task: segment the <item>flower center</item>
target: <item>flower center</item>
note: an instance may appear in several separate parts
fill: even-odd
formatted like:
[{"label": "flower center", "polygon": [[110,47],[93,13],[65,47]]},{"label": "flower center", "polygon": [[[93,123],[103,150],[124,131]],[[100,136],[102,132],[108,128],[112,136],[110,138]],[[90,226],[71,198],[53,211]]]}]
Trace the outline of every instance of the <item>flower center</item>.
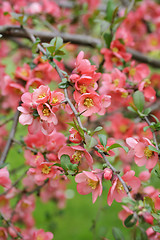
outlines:
[{"label": "flower center", "polygon": [[25,202],[23,202],[21,206],[22,206],[23,210],[24,209],[28,208],[29,204]]},{"label": "flower center", "polygon": [[128,92],[122,92],[121,97],[123,98],[127,98],[128,94]]},{"label": "flower center", "polygon": [[21,75],[25,77],[28,77],[29,73],[28,75],[28,72],[24,69],[21,70]]},{"label": "flower center", "polygon": [[113,82],[116,88],[117,86],[118,88],[119,80],[119,79],[115,79]]},{"label": "flower center", "polygon": [[117,63],[118,62],[118,58],[114,57],[111,58],[113,59],[111,59],[113,63]]},{"label": "flower center", "polygon": [[118,48],[114,47],[112,50],[112,51],[117,53],[118,52]]},{"label": "flower center", "polygon": [[93,101],[91,98],[86,98],[84,101],[84,106],[88,107],[89,108],[93,106],[94,106]]},{"label": "flower center", "polygon": [[86,93],[86,89],[87,89],[85,85],[81,85],[80,88],[80,92],[82,93]]},{"label": "flower center", "polygon": [[124,188],[121,182],[118,180],[116,187],[116,188],[118,192],[118,193],[125,190],[124,189]]},{"label": "flower center", "polygon": [[132,78],[135,74],[136,72],[136,69],[135,68],[131,68],[129,72],[129,74]]},{"label": "flower center", "polygon": [[145,79],[145,85],[144,86],[146,87],[150,85],[151,83],[152,82],[148,79]]},{"label": "flower center", "polygon": [[51,170],[51,168],[46,165],[44,165],[41,171],[43,174],[49,174]]},{"label": "flower center", "polygon": [[127,131],[128,127],[128,126],[123,124],[123,125],[120,126],[119,129],[121,133],[125,133]]},{"label": "flower center", "polygon": [[44,107],[42,111],[43,115],[49,117],[50,115],[50,110],[46,107]]},{"label": "flower center", "polygon": [[0,230],[0,237],[5,237],[4,231],[2,230]]},{"label": "flower center", "polygon": [[151,41],[151,45],[153,46],[157,46],[158,44],[158,40],[155,38],[154,37]]},{"label": "flower center", "polygon": [[35,76],[35,77],[39,78],[43,78],[43,73],[41,71],[36,71]]},{"label": "flower center", "polygon": [[78,161],[79,163],[82,157],[82,152],[80,151],[75,151],[75,152],[72,156],[73,159],[76,163]]},{"label": "flower center", "polygon": [[93,190],[96,189],[97,185],[98,185],[98,181],[95,181],[91,179],[87,179],[88,184]]},{"label": "flower center", "polygon": [[58,98],[57,97],[53,98],[55,97],[52,98],[52,103],[55,104],[58,102]]},{"label": "flower center", "polygon": [[148,159],[152,157],[153,153],[153,151],[151,151],[147,146],[144,150],[144,154],[147,158]]},{"label": "flower center", "polygon": [[47,95],[44,93],[43,94],[38,96],[38,98],[43,98]]},{"label": "flower center", "polygon": [[40,236],[37,236],[37,240],[44,240],[44,238]]}]

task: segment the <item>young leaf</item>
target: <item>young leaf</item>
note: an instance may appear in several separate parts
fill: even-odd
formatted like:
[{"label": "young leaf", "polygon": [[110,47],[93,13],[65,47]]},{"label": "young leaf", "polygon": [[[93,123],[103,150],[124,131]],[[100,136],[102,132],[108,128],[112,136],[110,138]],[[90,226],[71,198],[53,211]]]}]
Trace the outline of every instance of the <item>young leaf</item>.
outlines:
[{"label": "young leaf", "polygon": [[137,220],[134,216],[134,214],[129,215],[126,219],[125,218],[124,225],[128,228],[129,228],[135,225],[137,221]]},{"label": "young leaf", "polygon": [[145,101],[143,93],[139,91],[136,91],[133,95],[133,100],[135,105],[140,112],[142,112],[144,107]]},{"label": "young leaf", "polygon": [[151,145],[148,146],[149,150],[159,153],[159,150],[158,150],[154,147]]},{"label": "young leaf", "polygon": [[102,130],[103,128],[100,126],[98,126],[94,131],[94,133]]},{"label": "young leaf", "polygon": [[107,148],[107,152],[108,151],[115,148],[123,148],[127,153],[128,151],[128,147],[124,146],[119,145],[121,144],[116,143],[114,144],[113,144]]},{"label": "young leaf", "polygon": [[112,232],[115,240],[125,240],[125,239],[122,233],[119,228],[115,227],[113,229],[112,227]]},{"label": "young leaf", "polygon": [[106,135],[102,134],[99,134],[98,136],[101,144],[102,144],[105,148],[107,143],[107,139]]},{"label": "young leaf", "polygon": [[154,226],[152,227],[154,231],[160,233],[160,226],[156,225],[158,226]]},{"label": "young leaf", "polygon": [[70,158],[68,155],[64,154],[63,154],[60,159],[62,169],[63,168],[66,172],[67,168],[68,170],[69,168],[70,163],[71,165]]}]

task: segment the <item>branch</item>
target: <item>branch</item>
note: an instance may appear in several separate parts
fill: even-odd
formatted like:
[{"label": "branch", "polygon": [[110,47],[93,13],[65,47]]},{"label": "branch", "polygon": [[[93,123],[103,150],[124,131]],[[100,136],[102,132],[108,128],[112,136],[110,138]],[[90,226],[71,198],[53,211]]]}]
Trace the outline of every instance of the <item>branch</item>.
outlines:
[{"label": "branch", "polygon": [[[129,189],[127,185],[123,180],[119,174],[120,172],[115,169],[108,160],[105,154],[101,151],[100,152],[100,153],[103,158],[107,164],[111,169],[114,173],[115,174],[116,174],[123,186],[125,191],[128,196],[128,197],[132,198],[130,194]],[[75,116],[80,127],[85,131],[85,129],[82,124],[79,114],[74,106],[70,100],[68,96],[68,94],[67,89],[64,89],[64,92],[66,103],[67,101],[72,110]],[[54,64],[55,64],[55,68],[61,79],[63,81],[64,76],[61,70],[53,60]],[[37,40],[36,39],[28,29],[24,28],[24,30],[28,35],[32,41],[33,43]],[[37,46],[40,51],[45,55],[46,55],[46,52],[44,48],[39,44]],[[94,148],[95,149],[98,151],[99,151],[99,149],[96,145]],[[85,134],[86,136],[86,131]]]},{"label": "branch", "polygon": [[13,120],[13,117],[12,117],[8,119],[1,123],[0,122],[0,127],[1,127],[9,122]]},{"label": "branch", "polygon": [[[58,32],[52,32],[52,33],[48,31],[38,31],[30,29],[27,30],[32,34],[32,35],[40,38],[42,42],[48,42],[53,38],[59,35],[62,39],[63,37],[64,42],[69,42],[73,44],[76,44],[84,46],[88,46],[94,48],[95,48],[102,45],[102,43],[101,39],[92,37],[90,36],[77,34],[73,34]],[[0,26],[0,34],[2,34],[4,39],[5,38],[12,38],[10,37],[19,38],[26,38],[30,39],[30,38],[26,32],[19,26],[13,25],[9,26],[5,25],[7,26]],[[160,61],[149,57],[138,51],[130,48],[127,48],[127,52],[131,53],[132,54],[132,58],[140,62],[146,63],[155,68],[160,68]]]},{"label": "branch", "polygon": [[1,157],[0,161],[0,165],[2,165],[5,161],[9,151],[12,144],[12,140],[14,137],[16,130],[19,117],[20,112],[17,110],[14,117],[13,122],[12,128],[10,134],[6,145]]}]

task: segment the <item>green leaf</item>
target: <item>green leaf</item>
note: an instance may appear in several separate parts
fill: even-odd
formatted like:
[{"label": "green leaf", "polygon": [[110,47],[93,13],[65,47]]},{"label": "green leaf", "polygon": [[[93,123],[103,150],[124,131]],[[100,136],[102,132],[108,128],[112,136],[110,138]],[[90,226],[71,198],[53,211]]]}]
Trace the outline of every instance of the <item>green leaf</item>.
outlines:
[{"label": "green leaf", "polygon": [[125,239],[120,229],[116,227],[114,227],[113,229],[112,227],[112,232],[115,240],[125,240]]},{"label": "green leaf", "polygon": [[58,84],[58,87],[61,89],[66,89],[69,85],[69,83],[68,82],[64,83],[66,82],[62,82]]},{"label": "green leaf", "polygon": [[151,116],[155,119],[158,124],[159,122],[159,120],[155,115],[151,114],[149,115]]},{"label": "green leaf", "polygon": [[160,226],[156,225],[158,226],[154,226],[152,227],[154,231],[160,233]]},{"label": "green leaf", "polygon": [[93,147],[98,144],[97,140],[95,138],[88,135],[85,136],[86,149],[88,150],[92,148]]},{"label": "green leaf", "polygon": [[55,64],[53,61],[49,61],[49,63],[54,69],[56,65]]},{"label": "green leaf", "polygon": [[68,155],[64,154],[63,154],[60,159],[62,169],[63,168],[66,172],[67,168],[68,170],[69,168],[70,163],[71,165],[70,158]]},{"label": "green leaf", "polygon": [[32,52],[35,53],[37,52],[37,45],[41,42],[40,38],[36,38],[36,42],[34,44],[33,42],[32,48]]},{"label": "green leaf", "polygon": [[14,19],[18,21],[21,25],[25,24],[28,18],[28,16],[26,15],[20,14],[13,12],[12,11],[11,15]]},{"label": "green leaf", "polygon": [[135,105],[140,112],[142,112],[144,107],[145,101],[145,99],[143,93],[139,91],[136,91],[133,95],[133,100]]},{"label": "green leaf", "polygon": [[151,108],[147,108],[143,111],[143,115],[144,113],[147,117],[152,110],[151,109]]},{"label": "green leaf", "polygon": [[107,148],[107,152],[108,151],[115,148],[123,148],[127,153],[128,151],[128,147],[120,145],[121,144],[116,143],[114,144],[113,144]]},{"label": "green leaf", "polygon": [[107,48],[110,48],[110,46],[112,39],[112,35],[109,33],[104,33],[103,37],[107,46]]},{"label": "green leaf", "polygon": [[144,197],[144,203],[145,205],[149,205],[153,212],[155,211],[154,203],[153,200],[149,197]]},{"label": "green leaf", "polygon": [[122,199],[122,203],[134,205],[136,204],[136,201],[131,198],[127,197],[125,197]]},{"label": "green leaf", "polygon": [[101,144],[102,144],[102,146],[106,147],[107,143],[107,136],[103,134],[99,134],[98,136]]},{"label": "green leaf", "polygon": [[137,223],[137,219],[135,219],[134,214],[129,215],[126,219],[125,218],[124,225],[128,228],[129,228],[133,226]]},{"label": "green leaf", "polygon": [[148,128],[149,130],[150,126],[145,126],[143,129],[144,132],[148,131],[147,130]]},{"label": "green leaf", "polygon": [[127,109],[132,112],[137,113],[135,110],[136,109],[134,109],[130,106],[128,106]]},{"label": "green leaf", "polygon": [[112,0],[109,0],[107,4],[106,13],[106,15],[104,19],[108,21],[109,22],[113,21],[112,20],[112,18],[114,10],[114,4]]},{"label": "green leaf", "polygon": [[154,146],[150,145],[148,146],[149,150],[159,153],[159,149],[158,151]]},{"label": "green leaf", "polygon": [[94,130],[94,133],[97,132],[101,131],[103,128],[104,127],[99,126],[95,128],[97,129]]}]

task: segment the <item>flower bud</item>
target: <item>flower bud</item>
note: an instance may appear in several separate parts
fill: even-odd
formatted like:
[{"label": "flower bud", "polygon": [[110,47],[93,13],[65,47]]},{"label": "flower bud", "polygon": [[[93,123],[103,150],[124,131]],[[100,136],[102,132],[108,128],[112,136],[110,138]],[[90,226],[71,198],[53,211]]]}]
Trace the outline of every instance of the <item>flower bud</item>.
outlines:
[{"label": "flower bud", "polygon": [[104,171],[104,177],[106,180],[110,180],[112,177],[112,170],[109,168],[105,168]]}]

